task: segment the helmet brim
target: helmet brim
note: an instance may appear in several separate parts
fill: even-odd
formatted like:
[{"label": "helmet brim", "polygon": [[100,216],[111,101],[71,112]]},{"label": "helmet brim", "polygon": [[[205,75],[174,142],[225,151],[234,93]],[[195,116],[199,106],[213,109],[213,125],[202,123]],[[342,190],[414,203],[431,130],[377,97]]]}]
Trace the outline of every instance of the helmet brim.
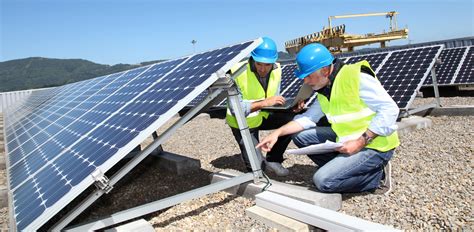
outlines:
[{"label": "helmet brim", "polygon": [[295,76],[300,79],[304,79],[304,78],[309,75],[314,71],[308,72],[303,72],[297,69],[294,72]]},{"label": "helmet brim", "polygon": [[307,76],[316,71],[324,67],[331,65],[334,60],[335,59],[331,57],[331,58],[324,61],[319,64],[317,64],[305,71],[306,72],[301,71],[298,69],[295,70],[294,73],[298,79],[303,79]]},{"label": "helmet brim", "polygon": [[253,51],[251,55],[254,61],[262,63],[267,63],[272,64],[276,62],[278,57],[279,56],[272,57],[274,58],[269,58],[258,56],[253,54]]}]

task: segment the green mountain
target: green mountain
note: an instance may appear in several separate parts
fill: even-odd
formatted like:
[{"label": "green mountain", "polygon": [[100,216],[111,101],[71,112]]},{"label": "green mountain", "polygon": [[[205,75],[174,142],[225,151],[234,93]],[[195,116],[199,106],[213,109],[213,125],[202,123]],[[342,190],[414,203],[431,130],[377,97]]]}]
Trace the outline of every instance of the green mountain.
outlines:
[{"label": "green mountain", "polygon": [[94,63],[86,60],[78,59],[55,59],[36,57],[0,62],[0,92],[12,91],[28,89],[41,88],[57,86],[84,80],[134,68],[147,64],[160,62],[160,60],[141,63],[136,65],[124,64],[119,64],[111,66]]},{"label": "green mountain", "polygon": [[[21,59],[0,62],[0,92],[52,87],[80,81],[118,72],[154,63],[162,62],[164,60],[149,61],[134,65],[126,64],[108,65],[98,64],[87,60],[79,59],[56,59],[37,57]],[[279,59],[283,60],[295,58],[284,52],[279,52]]]}]

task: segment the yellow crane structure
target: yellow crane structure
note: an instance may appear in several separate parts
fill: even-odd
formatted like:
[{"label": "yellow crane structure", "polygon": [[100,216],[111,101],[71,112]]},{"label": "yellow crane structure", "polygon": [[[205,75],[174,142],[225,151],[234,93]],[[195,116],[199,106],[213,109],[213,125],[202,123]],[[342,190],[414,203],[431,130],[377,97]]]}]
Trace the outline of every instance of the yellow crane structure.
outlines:
[{"label": "yellow crane structure", "polygon": [[[351,14],[349,15],[331,16],[328,17],[328,27],[323,27],[323,30],[318,32],[294,39],[286,42],[285,45],[287,52],[293,55],[297,53],[301,48],[308,44],[317,42],[323,44],[334,53],[338,53],[346,51],[353,51],[355,46],[361,46],[374,43],[380,43],[381,47],[385,47],[387,41],[408,38],[408,28],[398,29],[396,17],[399,13],[395,11],[389,11],[391,12],[379,13]],[[332,19],[350,18],[357,17],[366,17],[369,16],[385,16],[390,19],[390,31],[377,34],[373,33],[369,33],[364,35],[346,34],[344,24],[334,27],[332,25]]]}]

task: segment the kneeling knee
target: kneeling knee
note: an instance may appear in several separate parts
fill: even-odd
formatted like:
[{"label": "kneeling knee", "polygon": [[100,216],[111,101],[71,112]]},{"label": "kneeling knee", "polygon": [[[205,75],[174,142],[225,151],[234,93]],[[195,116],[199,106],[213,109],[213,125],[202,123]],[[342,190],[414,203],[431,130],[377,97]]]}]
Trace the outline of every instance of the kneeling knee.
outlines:
[{"label": "kneeling knee", "polygon": [[297,135],[293,135],[292,138],[293,143],[298,147],[304,147],[308,146],[303,140],[299,134],[295,134]]},{"label": "kneeling knee", "polygon": [[336,190],[334,187],[334,180],[330,177],[326,175],[324,175],[318,172],[316,172],[313,177],[313,181],[316,187],[319,191],[328,193],[333,192],[337,191]]}]

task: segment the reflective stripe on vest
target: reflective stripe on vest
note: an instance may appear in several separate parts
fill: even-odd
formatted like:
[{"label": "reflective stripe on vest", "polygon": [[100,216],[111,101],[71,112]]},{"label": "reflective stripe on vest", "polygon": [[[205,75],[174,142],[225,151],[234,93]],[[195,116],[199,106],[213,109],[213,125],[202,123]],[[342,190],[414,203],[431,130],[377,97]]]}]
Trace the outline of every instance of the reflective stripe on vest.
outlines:
[{"label": "reflective stripe on vest", "polygon": [[[329,100],[322,94],[317,95],[322,110],[327,117],[333,129],[337,136],[338,141],[345,141],[357,138],[366,131],[372,119],[375,115],[360,98],[359,93],[361,65],[371,68],[367,61],[362,61],[357,63],[349,65],[344,65],[339,71],[334,81],[331,91],[331,99]],[[365,147],[384,152],[393,149],[399,145],[399,141],[397,132],[387,136],[378,136],[369,144]]]},{"label": "reflective stripe on vest", "polygon": [[[272,70],[270,76],[266,93],[257,78],[255,74],[251,71],[250,64],[246,65],[247,70],[235,78],[236,83],[239,87],[242,94],[243,100],[253,102],[262,100],[268,97],[275,96],[279,86],[281,78],[281,66],[277,63],[277,68]],[[264,118],[268,118],[269,113],[265,111],[259,111],[251,112],[246,118],[247,123],[249,128],[254,128],[260,126]],[[237,120],[233,114],[232,116],[230,109],[227,109],[226,120],[228,125],[234,128],[238,128]]]},{"label": "reflective stripe on vest", "polygon": [[375,111],[374,113],[370,108],[365,108],[357,112],[342,115],[334,116],[327,114],[329,115],[326,115],[327,118],[330,123],[340,123],[349,122],[360,119],[370,116],[375,115]]}]

